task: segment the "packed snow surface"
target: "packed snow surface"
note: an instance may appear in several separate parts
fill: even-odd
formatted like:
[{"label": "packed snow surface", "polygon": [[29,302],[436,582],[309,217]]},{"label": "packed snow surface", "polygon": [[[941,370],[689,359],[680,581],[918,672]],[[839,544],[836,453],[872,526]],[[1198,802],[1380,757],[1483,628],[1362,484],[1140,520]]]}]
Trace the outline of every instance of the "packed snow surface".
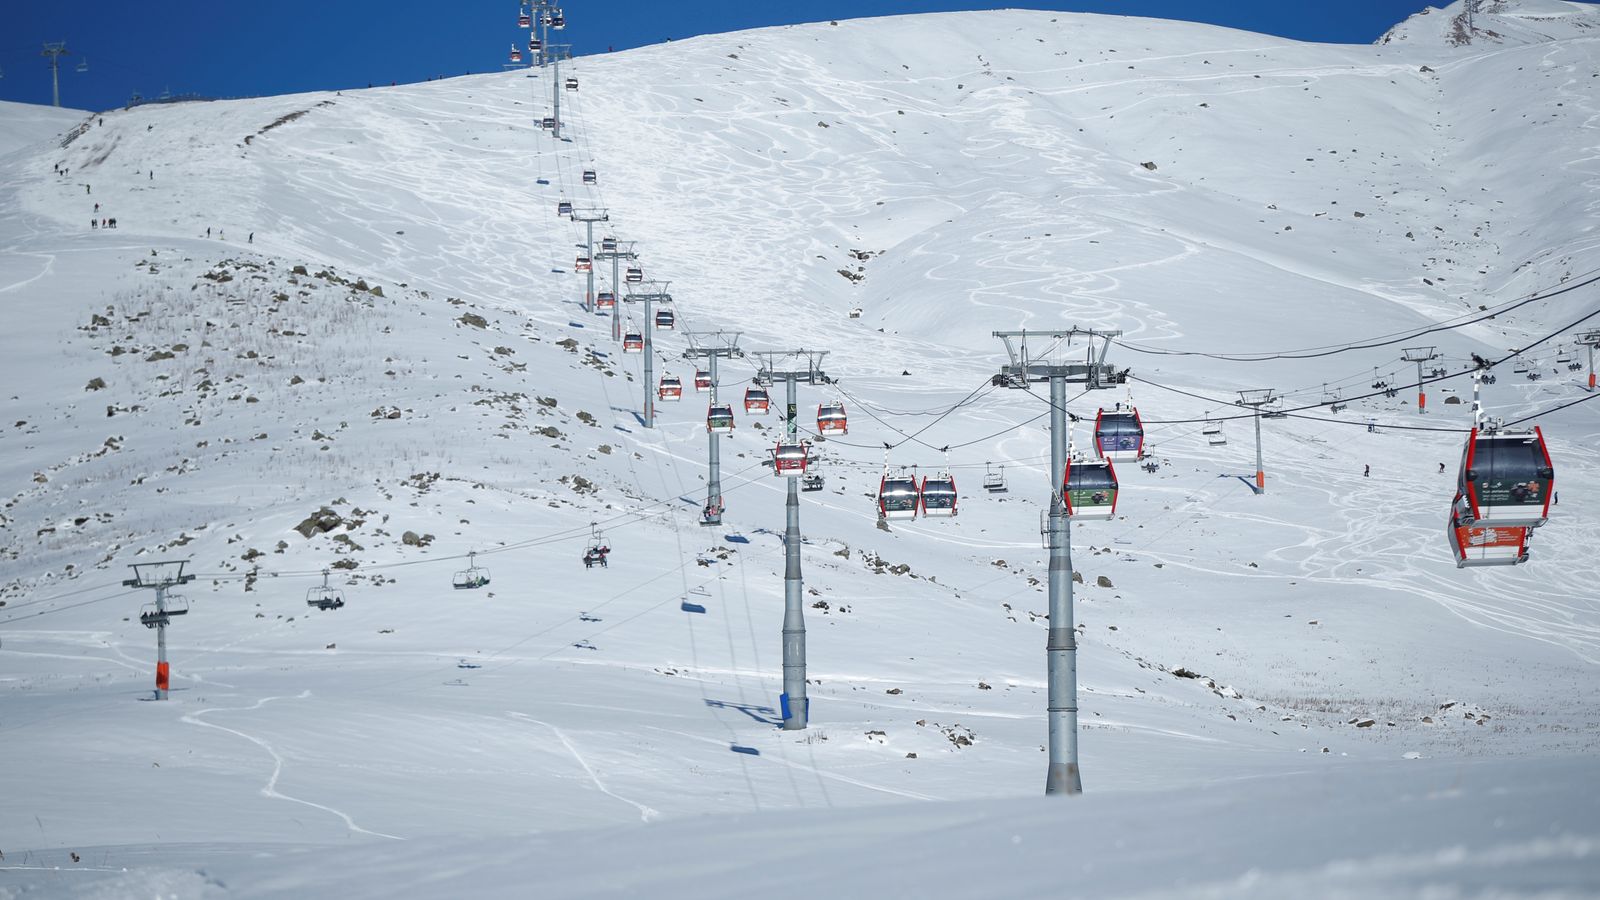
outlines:
[{"label": "packed snow surface", "polygon": [[[545,131],[555,73],[532,69],[384,89],[75,113],[0,105],[0,294],[8,326],[0,403],[0,854],[0,897],[732,896],[1551,897],[1598,896],[1595,501],[1600,420],[1574,333],[1599,328],[1600,90],[1591,5],[1507,0],[1480,14],[1538,23],[1504,41],[1458,45],[1411,22],[1377,47],[1313,45],[1194,24],[1013,10],[847,21],[703,37],[562,66],[564,141]],[[1099,406],[1137,404],[1156,471],[1124,464],[1115,519],[1073,526],[1083,797],[1044,799],[1046,560],[1037,531],[1051,488],[1046,393],[993,386],[1006,352],[993,330],[1121,329],[1107,360],[1132,372],[1128,388],[1069,395],[1080,449]],[[1541,413],[1561,495],[1523,567],[1457,570],[1443,533],[1470,411],[1470,355],[1502,360],[1483,400],[1507,421]],[[636,242],[644,278],[669,282],[678,329],[651,330],[635,304],[622,315],[652,341],[653,374],[693,375],[686,332],[736,331],[747,357],[722,362],[720,392],[739,424],[722,442],[723,527],[704,528],[707,396],[689,389],[645,428],[643,360],[612,341],[610,318],[583,311],[582,226],[555,214],[560,200],[610,215],[595,231]],[[802,430],[823,400],[844,401],[850,433],[816,443],[825,488],[801,496],[811,727],[781,731],[784,485],[767,464],[780,419],[743,410],[758,351],[818,350],[833,385],[798,388]],[[955,475],[961,514],[874,527],[886,464]],[[152,700],[156,651],[129,564],[189,560],[168,639],[171,698]],[[1272,387],[1294,414],[1262,423],[1267,491],[1254,492],[1255,434],[1236,391]],[[1419,416],[1411,347],[1435,347],[1443,371]],[[579,562],[594,541],[612,547],[606,568]],[[343,607],[313,608],[325,572]],[[451,588],[472,565],[489,571],[483,588]]]}]

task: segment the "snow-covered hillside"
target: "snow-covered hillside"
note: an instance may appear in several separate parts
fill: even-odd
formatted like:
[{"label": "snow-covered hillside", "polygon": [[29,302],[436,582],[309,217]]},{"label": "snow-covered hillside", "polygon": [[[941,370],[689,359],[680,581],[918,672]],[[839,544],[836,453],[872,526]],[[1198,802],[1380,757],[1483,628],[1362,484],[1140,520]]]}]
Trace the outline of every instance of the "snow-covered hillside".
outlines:
[{"label": "snow-covered hillside", "polygon": [[[1418,35],[1376,47],[1321,46],[1161,20],[1011,11],[847,21],[719,35],[574,62],[561,142],[542,129],[553,73],[530,70],[374,90],[114,110],[87,120],[4,106],[1,133],[30,135],[0,159],[0,300],[9,311],[0,428],[0,739],[14,762],[0,776],[0,894],[267,896],[622,894],[804,893],[766,868],[804,868],[842,897],[965,884],[960,893],[1037,896],[1045,883],[996,873],[1034,863],[1045,841],[1091,841],[1096,867],[1137,869],[1087,893],[1117,896],[1412,896],[1424,890],[1592,895],[1600,608],[1593,603],[1597,403],[1542,417],[1564,497],[1520,568],[1456,570],[1442,532],[1468,415],[1463,376],[1429,385],[1429,415],[1419,417],[1402,347],[1437,345],[1447,375],[1557,333],[1502,367],[1485,400],[1510,420],[1585,398],[1571,326],[1597,309],[1600,42],[1568,32],[1464,49]],[[737,330],[744,350],[821,349],[836,389],[801,388],[801,417],[836,395],[850,408],[850,434],[820,443],[827,489],[803,498],[812,727],[780,732],[783,485],[765,464],[778,418],[744,414],[722,450],[726,526],[704,529],[705,396],[689,392],[644,428],[641,362],[612,342],[610,319],[582,312],[581,227],[555,214],[559,200],[610,210],[609,233],[638,242],[645,277],[670,281],[679,330],[654,332],[655,370],[690,376],[684,331]],[[1160,468],[1125,467],[1116,519],[1074,527],[1085,803],[1041,805],[1044,720],[1046,402],[989,383],[1006,356],[994,329],[1121,328],[1110,360],[1133,371],[1132,390],[1073,398],[1074,414],[1133,399]],[[169,628],[172,698],[150,703],[155,636],[140,625],[130,562],[190,559],[189,612]],[[885,443],[893,466],[950,467],[964,493],[959,517],[874,527]],[[1234,391],[1272,386],[1305,413],[1265,424],[1266,494],[1253,494],[1254,438]],[[737,403],[754,369],[749,359],[723,365],[722,397]],[[325,569],[348,603],[330,612],[306,606]],[[578,559],[597,528],[613,549],[608,568],[585,569]],[[486,588],[453,591],[451,576],[474,562],[493,572]],[[1420,332],[1544,292],[1475,325]],[[1548,3],[1506,0],[1494,15],[1542,16]],[[1282,356],[1385,336],[1365,350]],[[978,489],[1002,465],[1009,493]],[[886,837],[917,823],[926,845]]]},{"label": "snow-covered hillside", "polygon": [[1600,8],[1591,2],[1569,2],[1565,0],[1456,0],[1443,8],[1427,7],[1380,37],[1379,44],[1412,43],[1437,49],[1442,46],[1477,49],[1485,47],[1536,45],[1571,39],[1591,39],[1600,36]]}]

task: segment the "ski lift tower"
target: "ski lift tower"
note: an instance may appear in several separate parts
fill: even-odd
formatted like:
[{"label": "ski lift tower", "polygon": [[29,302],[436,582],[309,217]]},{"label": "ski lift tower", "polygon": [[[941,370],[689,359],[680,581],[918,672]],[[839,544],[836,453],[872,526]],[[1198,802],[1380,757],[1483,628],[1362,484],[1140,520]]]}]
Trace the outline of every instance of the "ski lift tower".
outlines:
[{"label": "ski lift tower", "polygon": [[[808,704],[806,680],[806,637],[803,612],[803,586],[801,573],[798,483],[801,471],[791,471],[786,480],[785,585],[785,611],[783,627],[783,694],[780,699],[783,712],[783,730],[804,730],[808,724]],[[792,446],[799,443],[798,426],[797,385],[802,382],[813,385],[832,383],[820,366],[827,351],[796,350],[784,352],[764,352],[753,354],[760,359],[756,382],[768,385],[780,380],[786,383],[786,404],[784,412],[785,441]],[[804,363],[804,367],[779,369],[780,364]],[[775,452],[774,467],[778,463]]]},{"label": "ski lift tower", "polygon": [[[59,86],[59,75],[60,57],[72,54],[67,48],[65,42],[45,42],[40,55],[49,59],[49,63],[52,73],[53,97],[53,106],[59,108],[61,104]],[[85,71],[86,67],[79,70]]]},{"label": "ski lift tower", "polygon": [[529,61],[543,69],[547,62],[546,49],[549,39],[550,19],[556,7],[552,0],[535,0],[529,6],[531,17],[531,25],[539,31],[539,48],[534,60]]},{"label": "ski lift tower", "polygon": [[1596,391],[1596,383],[1595,350],[1600,347],[1600,330],[1585,332],[1578,337],[1576,343],[1588,349],[1588,373],[1587,386],[1589,391]]},{"label": "ski lift tower", "polygon": [[[718,359],[723,358],[741,358],[745,355],[737,346],[740,332],[686,333],[690,347],[684,351],[682,358],[692,360],[706,359],[710,383],[709,406],[716,407],[718,397]],[[709,447],[708,456],[707,498],[700,522],[706,526],[720,525],[724,507],[720,482],[719,433],[708,428]]]},{"label": "ski lift tower", "polygon": [[[619,241],[610,238],[603,239],[601,250],[597,253],[592,253],[591,258],[594,263],[608,259],[612,264],[611,295],[613,302],[620,297],[619,289],[620,279],[619,275],[620,261],[625,259],[631,262],[637,259],[637,254],[634,248],[637,242],[631,241]],[[612,336],[614,342],[620,342],[622,338],[621,317],[614,305],[612,311]],[[610,250],[605,249],[608,245],[615,248]]]},{"label": "ski lift tower", "polygon": [[[993,381],[1010,388],[1032,391],[1032,384],[1048,382],[1050,386],[1051,448],[1051,493],[1048,534],[1049,560],[1048,578],[1049,626],[1047,645],[1049,754],[1045,794],[1081,794],[1077,731],[1076,633],[1074,627],[1070,543],[1070,521],[1061,493],[1062,478],[1067,469],[1069,432],[1066,393],[1068,383],[1082,385],[1086,390],[1111,389],[1125,382],[1126,372],[1118,373],[1104,361],[1112,339],[1121,336],[1121,330],[1094,330],[1075,328],[1065,331],[997,331],[992,334],[1004,342],[1009,360]],[[1067,355],[1075,339],[1086,346],[1081,361]]]},{"label": "ski lift tower", "polygon": [[1436,346],[1403,348],[1403,359],[1408,362],[1413,362],[1417,365],[1418,381],[1418,408],[1419,414],[1426,414],[1426,398],[1423,365],[1440,357],[1436,350]]},{"label": "ski lift tower", "polygon": [[1272,389],[1239,390],[1240,398],[1236,405],[1254,408],[1256,448],[1256,495],[1264,494],[1265,482],[1262,447],[1261,422],[1263,408],[1273,405],[1277,400]]},{"label": "ski lift tower", "polygon": [[552,45],[545,43],[545,57],[553,64],[552,89],[553,115],[554,125],[552,131],[553,139],[562,140],[561,99],[563,83],[560,71],[560,62],[564,59],[571,61],[571,44]]},{"label": "ski lift tower", "polygon": [[584,309],[586,313],[594,313],[595,279],[593,268],[595,253],[593,226],[595,222],[609,222],[608,210],[602,208],[581,210],[575,209],[571,215],[572,221],[585,223],[586,229],[585,255],[591,261],[587,275]]},{"label": "ski lift tower", "polygon": [[187,605],[180,609],[168,608],[167,593],[171,588],[193,581],[196,576],[192,574],[184,575],[183,569],[187,561],[163,561],[130,565],[134,572],[134,578],[123,581],[123,586],[140,589],[151,589],[155,591],[154,609],[141,615],[141,623],[157,630],[158,658],[156,673],[156,700],[168,700],[169,680],[169,665],[167,660],[165,630],[172,615],[187,614]]},{"label": "ski lift tower", "polygon": [[672,297],[666,289],[670,282],[664,281],[654,281],[640,284],[641,291],[630,290],[627,296],[618,298],[619,302],[642,303],[644,307],[644,324],[642,328],[644,379],[644,428],[654,428],[656,398],[655,389],[653,345],[652,336],[654,332],[652,303],[672,303]]}]

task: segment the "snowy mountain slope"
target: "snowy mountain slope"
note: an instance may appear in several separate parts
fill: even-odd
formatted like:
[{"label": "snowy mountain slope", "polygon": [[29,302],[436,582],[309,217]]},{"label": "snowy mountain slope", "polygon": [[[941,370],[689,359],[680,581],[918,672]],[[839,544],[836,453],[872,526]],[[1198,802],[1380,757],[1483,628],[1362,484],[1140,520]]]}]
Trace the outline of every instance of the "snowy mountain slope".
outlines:
[{"label": "snowy mountain slope", "polygon": [[1396,26],[1379,39],[1379,44],[1410,43],[1433,47],[1487,47],[1541,44],[1577,38],[1594,38],[1600,35],[1600,10],[1592,3],[1551,0],[1456,0],[1442,8],[1428,7]]},{"label": "snowy mountain slope", "polygon": [[6,129],[0,133],[0,156],[4,156],[34,144],[59,139],[84,120],[88,113],[79,110],[61,109],[0,100],[0,118],[6,122]]},{"label": "snowy mountain slope", "polygon": [[[1179,23],[1015,12],[873,20],[726,35],[578,62],[566,144],[532,128],[549,76],[494,75],[382,90],[116,111],[64,148],[5,159],[0,298],[15,308],[2,401],[0,733],[31,766],[0,775],[2,851],[180,842],[268,844],[527,834],[718,813],[1031,795],[1043,766],[1043,556],[1034,534],[1049,478],[1038,398],[995,390],[946,415],[1003,361],[991,328],[1112,325],[1149,348],[1258,351],[1394,332],[1561,283],[1594,268],[1593,43],[1580,40],[1473,56],[1307,45]],[[1235,411],[1141,383],[1134,389],[1164,467],[1151,475],[1129,468],[1118,520],[1076,528],[1086,786],[1120,800],[1298,772],[1352,773],[1396,757],[1517,756],[1534,781],[1548,758],[1593,751],[1595,630],[1586,538],[1598,421],[1585,405],[1546,420],[1567,499],[1518,571],[1456,571],[1439,533],[1461,435],[1400,430],[1414,423],[1460,429],[1465,411],[1439,402],[1459,381],[1431,388],[1429,418],[1416,417],[1409,393],[1266,425],[1269,493],[1254,497],[1234,475],[1254,471],[1246,421],[1227,422],[1227,445],[1208,444],[1191,418]],[[652,277],[669,278],[685,325],[743,330],[745,348],[821,347],[852,411],[850,436],[826,442],[828,490],[804,499],[814,728],[799,736],[777,731],[782,484],[761,469],[776,419],[745,415],[723,455],[728,527],[701,530],[703,397],[662,405],[659,429],[640,428],[640,369],[576,303],[583,288],[566,269],[582,234],[553,214],[559,197],[606,206]],[[1141,379],[1210,397],[1271,383],[1304,404],[1411,372],[1387,349],[1251,366],[1113,350]],[[145,704],[154,654],[123,566],[175,554],[194,559],[193,613],[173,625],[174,698]],[[890,458],[935,468],[947,444],[965,503],[958,519],[875,528],[870,496],[888,443],[930,426]],[[1593,310],[1592,287],[1435,337],[1454,372],[1468,351],[1492,354]],[[1506,414],[1577,399],[1574,377],[1549,345],[1531,353],[1543,381],[1503,374],[1488,396]],[[350,603],[334,613],[304,607],[325,566]],[[578,565],[593,520],[616,550],[607,570]],[[482,592],[449,589],[469,550],[494,576]],[[176,849],[101,853],[182,868],[198,857]],[[682,334],[656,332],[663,364],[684,375]],[[987,461],[1005,461],[1011,494],[977,491]],[[121,220],[115,233],[81,230],[93,201]],[[724,367],[725,396],[736,401],[751,368]]]}]

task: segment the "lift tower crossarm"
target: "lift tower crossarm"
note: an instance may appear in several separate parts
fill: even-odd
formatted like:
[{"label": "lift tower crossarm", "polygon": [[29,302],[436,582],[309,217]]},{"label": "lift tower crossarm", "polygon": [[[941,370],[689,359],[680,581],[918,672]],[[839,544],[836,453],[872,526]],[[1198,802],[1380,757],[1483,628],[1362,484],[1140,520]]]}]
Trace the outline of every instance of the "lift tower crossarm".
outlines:
[{"label": "lift tower crossarm", "polygon": [[[806,672],[806,636],[803,611],[803,585],[800,553],[802,540],[799,523],[798,472],[791,471],[786,479],[785,583],[785,611],[783,627],[783,730],[804,730],[809,720]],[[758,361],[757,382],[767,386],[779,380],[786,383],[785,438],[789,444],[798,443],[797,384],[802,383],[813,385],[832,383],[820,365],[827,352],[803,350],[755,352]],[[779,368],[794,362],[803,362],[803,367]]]},{"label": "lift tower crossarm", "polygon": [[[740,332],[685,332],[690,347],[681,354],[685,360],[706,360],[710,384],[709,407],[716,407],[718,399],[718,359],[742,358],[745,354],[737,346]],[[708,429],[708,463],[707,496],[700,523],[705,526],[720,525],[725,507],[722,497],[720,478],[719,433]]]},{"label": "lift tower crossarm", "polygon": [[[1125,382],[1127,372],[1119,373],[1105,361],[1112,339],[1121,336],[1120,330],[1074,328],[1054,331],[997,331],[992,334],[1004,342],[1009,360],[993,379],[995,384],[1029,391],[1034,383],[1047,382],[1050,386],[1051,448],[1049,537],[1047,671],[1048,765],[1045,791],[1047,795],[1070,795],[1082,792],[1078,752],[1078,712],[1076,662],[1076,633],[1073,622],[1073,592],[1069,518],[1060,488],[1068,463],[1070,434],[1066,406],[1067,384],[1081,384],[1088,390],[1112,388]],[[1086,345],[1081,361],[1072,357],[1069,347],[1080,338]]]}]

